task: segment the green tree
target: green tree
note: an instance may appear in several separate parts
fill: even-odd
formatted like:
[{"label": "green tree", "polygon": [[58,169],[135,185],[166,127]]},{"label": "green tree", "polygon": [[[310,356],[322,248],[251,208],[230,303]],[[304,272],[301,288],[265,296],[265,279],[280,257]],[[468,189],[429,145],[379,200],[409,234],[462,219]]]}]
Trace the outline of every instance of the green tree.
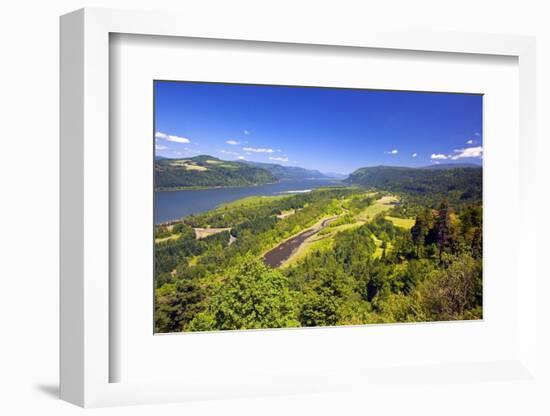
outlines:
[{"label": "green tree", "polygon": [[194,281],[181,280],[174,283],[165,284],[156,290],[155,305],[155,332],[179,332],[183,330],[188,322],[202,309],[201,302],[204,298],[204,293],[201,287],[197,285]]},{"label": "green tree", "polygon": [[449,242],[450,230],[450,226],[449,205],[446,197],[441,203],[438,211],[437,234],[437,239],[438,251],[440,262],[442,259],[442,254]]},{"label": "green tree", "polygon": [[318,267],[321,262],[316,262],[317,266],[305,272],[307,284],[304,290],[299,317],[301,324],[305,326],[328,326],[353,321],[357,312],[356,304],[361,298],[357,283],[354,279],[343,270],[334,257],[326,257],[323,262],[323,267]]},{"label": "green tree", "polygon": [[426,209],[416,217],[415,225],[411,229],[411,237],[414,244],[416,248],[416,252],[417,258],[423,254],[423,249],[426,242],[426,238],[429,232],[433,222],[431,210]]},{"label": "green tree", "polygon": [[476,228],[475,232],[474,233],[471,246],[472,252],[473,257],[477,259],[481,259],[483,250],[482,245],[483,247],[482,240],[482,228]]},{"label": "green tree", "polygon": [[191,325],[192,330],[205,330],[218,329],[222,330],[237,329],[272,328],[297,326],[299,322],[295,319],[296,311],[293,295],[288,286],[288,280],[278,271],[270,269],[259,260],[247,255],[235,273],[227,279],[213,298],[208,307],[207,311],[196,318]]},{"label": "green tree", "polygon": [[443,270],[435,271],[421,288],[421,294],[425,311],[427,315],[433,320],[450,320],[463,319],[475,317],[470,314],[464,314],[469,310],[481,310],[482,298],[482,286],[481,263],[466,255],[449,259],[449,267]]}]

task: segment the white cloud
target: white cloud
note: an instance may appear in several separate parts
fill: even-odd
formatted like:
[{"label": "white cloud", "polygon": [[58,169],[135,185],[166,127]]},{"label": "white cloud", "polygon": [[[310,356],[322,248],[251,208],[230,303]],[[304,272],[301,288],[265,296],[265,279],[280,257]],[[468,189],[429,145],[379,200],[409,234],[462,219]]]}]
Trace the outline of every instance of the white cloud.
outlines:
[{"label": "white cloud", "polygon": [[478,137],[481,137],[481,134],[479,132],[475,132],[474,135]]},{"label": "white cloud", "polygon": [[231,151],[221,150],[218,152],[225,154],[227,154],[235,156],[239,156],[239,153]]},{"label": "white cloud", "polygon": [[459,149],[455,149],[453,154],[448,155],[442,154],[432,154],[431,157],[432,160],[440,159],[441,160],[451,159],[452,160],[456,160],[464,158],[481,158],[483,155],[483,150],[482,146],[474,146],[476,147],[471,147]]},{"label": "white cloud", "polygon": [[245,129],[243,132],[245,135],[249,135],[251,133],[249,131]]},{"label": "white cloud", "polygon": [[288,157],[269,157],[269,160],[283,162],[287,162],[289,161]]},{"label": "white cloud", "polygon": [[383,153],[386,154],[398,154],[398,150],[397,149],[393,149],[393,150],[385,152]]},{"label": "white cloud", "polygon": [[273,149],[269,148],[258,148],[248,147],[244,147],[243,150],[248,152],[259,153],[273,153],[274,151]]},{"label": "white cloud", "polygon": [[413,158],[417,157],[417,153],[413,153],[412,156]]},{"label": "white cloud", "polygon": [[155,138],[172,142],[181,143],[186,144],[191,142],[188,138],[172,135],[167,134],[162,132],[156,132],[155,134]]},{"label": "white cloud", "polygon": [[191,142],[190,141],[190,140],[184,137],[169,135],[167,139],[166,140],[173,142],[186,144]]},{"label": "white cloud", "polygon": [[472,147],[461,149],[455,149],[454,152],[455,154],[449,157],[453,160],[457,160],[463,158],[481,158],[483,154],[483,150],[482,146],[475,146],[477,147]]},{"label": "white cloud", "polygon": [[166,146],[161,145],[157,144],[155,144],[155,149],[158,150],[165,150],[169,148]]},{"label": "white cloud", "polygon": [[245,157],[243,156],[238,156],[238,159],[241,160],[245,160]]},{"label": "white cloud", "polygon": [[238,141],[234,140],[228,140],[224,143],[231,145],[238,145],[239,143]]},{"label": "white cloud", "polygon": [[465,143],[470,144],[474,144],[474,140],[472,139],[469,140]]}]

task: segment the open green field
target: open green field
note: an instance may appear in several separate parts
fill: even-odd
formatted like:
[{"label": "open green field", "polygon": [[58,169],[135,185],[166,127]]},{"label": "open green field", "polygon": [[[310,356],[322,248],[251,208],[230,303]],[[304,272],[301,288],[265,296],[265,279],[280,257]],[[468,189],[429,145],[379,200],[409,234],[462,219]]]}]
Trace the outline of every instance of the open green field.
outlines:
[{"label": "open green field", "polygon": [[409,218],[399,218],[390,216],[386,216],[385,218],[393,223],[395,226],[403,228],[409,230],[413,227],[415,223],[415,219]]},{"label": "open green field", "polygon": [[181,233],[175,233],[166,237],[156,238],[155,239],[155,243],[160,243],[165,241],[174,240],[178,239],[181,235]]},{"label": "open green field", "polygon": [[389,210],[393,207],[393,203],[397,201],[397,198],[394,196],[384,196],[373,203],[373,204],[365,208],[356,218],[363,221],[369,221],[379,214]]},{"label": "open green field", "polygon": [[222,210],[238,208],[249,208],[260,207],[271,203],[274,201],[290,198],[293,195],[277,195],[273,196],[253,196],[240,199],[235,201],[220,205],[216,210]]}]

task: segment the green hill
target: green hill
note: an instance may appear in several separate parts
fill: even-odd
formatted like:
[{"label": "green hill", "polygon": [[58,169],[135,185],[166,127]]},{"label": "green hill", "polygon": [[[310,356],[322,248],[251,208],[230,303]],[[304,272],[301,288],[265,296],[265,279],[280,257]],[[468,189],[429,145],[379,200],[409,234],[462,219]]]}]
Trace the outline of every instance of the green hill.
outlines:
[{"label": "green hill", "polygon": [[155,160],[155,190],[188,189],[210,187],[249,186],[275,182],[277,179],[272,173],[265,169],[240,162],[226,161],[207,155],[201,155],[196,157],[181,159],[159,159]]},{"label": "green hill", "polygon": [[344,181],[350,184],[396,192],[401,192],[414,195],[435,197],[446,196],[458,201],[469,201],[480,200],[482,195],[482,167],[461,167],[442,169],[377,166],[357,169]]}]

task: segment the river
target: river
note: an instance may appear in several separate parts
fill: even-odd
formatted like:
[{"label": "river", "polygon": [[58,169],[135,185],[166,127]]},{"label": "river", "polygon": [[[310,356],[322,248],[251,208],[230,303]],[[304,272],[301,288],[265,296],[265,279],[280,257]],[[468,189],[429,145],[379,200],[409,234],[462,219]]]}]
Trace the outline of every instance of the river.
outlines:
[{"label": "river", "polygon": [[196,214],[210,210],[215,208],[222,204],[226,203],[250,196],[258,196],[262,195],[266,196],[277,195],[296,192],[306,192],[313,189],[324,186],[342,185],[341,181],[334,179],[305,179],[303,180],[281,181],[277,183],[263,185],[242,187],[224,188],[215,188],[195,190],[169,191],[156,191],[154,196],[155,200],[154,220],[156,224],[173,221],[191,214]]},{"label": "river", "polygon": [[273,268],[276,268],[280,266],[294,254],[306,240],[316,234],[339,217],[337,216],[323,220],[319,225],[318,225],[304,231],[280,244],[265,254],[263,258],[265,264]]}]

